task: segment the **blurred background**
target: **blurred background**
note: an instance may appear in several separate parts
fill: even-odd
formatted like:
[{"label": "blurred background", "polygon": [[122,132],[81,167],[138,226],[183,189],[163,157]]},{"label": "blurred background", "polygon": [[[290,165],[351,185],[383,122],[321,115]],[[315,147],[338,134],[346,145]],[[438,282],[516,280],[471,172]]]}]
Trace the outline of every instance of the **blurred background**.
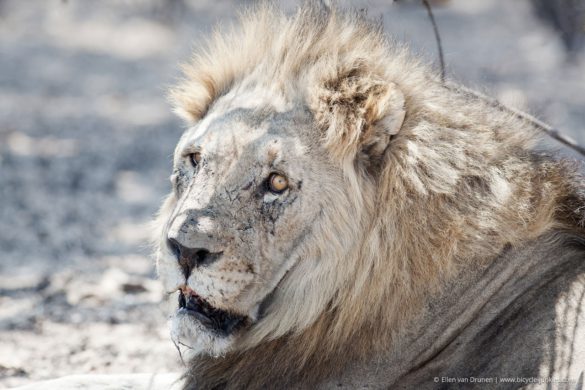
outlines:
[{"label": "blurred background", "polygon": [[[158,285],[148,243],[149,223],[168,189],[172,153],[184,125],[172,115],[164,94],[179,75],[178,62],[184,62],[216,23],[229,23],[247,2],[220,0],[50,0],[44,1],[0,0],[0,388],[69,374],[179,371],[180,362],[166,330],[166,312],[160,303],[164,294]],[[494,96],[505,103],[526,110],[585,144],[585,0],[434,0],[433,5],[443,44],[448,78]],[[372,18],[383,18],[387,32],[410,45],[413,51],[435,65],[438,59],[433,28],[420,1],[369,1],[340,2],[365,9]],[[283,8],[293,9],[296,2],[282,1]]]}]

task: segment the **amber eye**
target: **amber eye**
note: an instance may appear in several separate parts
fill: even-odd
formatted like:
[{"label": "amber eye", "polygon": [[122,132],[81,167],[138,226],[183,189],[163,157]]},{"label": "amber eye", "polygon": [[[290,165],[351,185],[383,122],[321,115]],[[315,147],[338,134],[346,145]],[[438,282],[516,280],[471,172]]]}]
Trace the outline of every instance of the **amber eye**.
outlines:
[{"label": "amber eye", "polygon": [[288,187],[288,179],[284,176],[280,174],[276,173],[272,173],[269,178],[268,182],[270,191],[274,192],[275,193],[281,193],[285,191]]},{"label": "amber eye", "polygon": [[193,167],[197,167],[201,161],[202,157],[201,158],[201,153],[197,152],[193,153],[192,152],[189,156],[190,163],[191,163]]}]

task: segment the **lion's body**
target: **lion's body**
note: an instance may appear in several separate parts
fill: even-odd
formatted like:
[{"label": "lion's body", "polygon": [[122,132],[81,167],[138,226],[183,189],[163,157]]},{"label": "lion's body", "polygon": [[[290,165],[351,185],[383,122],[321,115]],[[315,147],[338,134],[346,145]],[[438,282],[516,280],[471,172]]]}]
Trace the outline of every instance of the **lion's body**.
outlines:
[{"label": "lion's body", "polygon": [[[585,367],[585,333],[583,329],[584,314],[582,310],[585,291],[585,250],[576,248],[569,251],[560,236],[548,236],[528,244],[529,248],[505,253],[485,269],[469,272],[450,283],[448,290],[429,301],[429,305],[396,341],[388,352],[373,356],[360,363],[353,362],[348,365],[344,358],[336,363],[344,367],[335,377],[318,384],[319,388],[429,389],[461,386],[465,388],[516,388],[525,386],[544,389],[550,383],[553,388],[579,389]],[[304,383],[294,378],[289,384],[282,383],[283,388],[290,388],[292,383]],[[533,383],[537,379],[555,378],[553,382]]]},{"label": "lion's body", "polygon": [[[158,266],[166,291],[184,293],[204,306],[229,318],[246,318],[235,331],[220,333],[200,311],[194,316],[179,310],[173,325],[173,339],[193,352],[184,385],[188,389],[321,388],[432,388],[450,385],[451,380],[485,381],[506,378],[548,378],[573,381],[567,388],[581,388],[585,367],[585,184],[572,164],[534,150],[537,131],[526,121],[442,84],[436,74],[409,55],[408,50],[387,42],[379,27],[355,13],[304,6],[295,17],[287,17],[267,6],[243,16],[240,27],[217,35],[186,70],[186,79],[173,93],[178,112],[192,123],[176,148],[174,189],[162,208],[158,223]],[[272,193],[265,183],[275,172],[288,178],[288,189]],[[186,250],[212,254],[213,260],[187,267]],[[502,387],[516,388],[524,384],[516,382]]]}]

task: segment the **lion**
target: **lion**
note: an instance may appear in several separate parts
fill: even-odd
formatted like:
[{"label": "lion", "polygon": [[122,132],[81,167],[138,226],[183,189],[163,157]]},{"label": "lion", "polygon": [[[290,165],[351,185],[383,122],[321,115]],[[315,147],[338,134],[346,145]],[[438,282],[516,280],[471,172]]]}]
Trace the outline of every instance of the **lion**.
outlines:
[{"label": "lion", "polygon": [[574,389],[583,387],[585,362],[585,185],[578,164],[538,148],[539,132],[530,122],[442,82],[437,72],[384,35],[381,24],[356,11],[306,4],[290,16],[267,4],[244,12],[236,25],[216,33],[184,69],[186,75],[170,94],[176,112],[189,123],[175,150],[171,190],[156,219],[157,267],[162,285],[179,300],[171,316],[171,337],[186,358],[187,369],[179,384],[186,389],[350,388],[386,388],[423,389],[496,384],[506,388],[550,386]]},{"label": "lion", "polygon": [[436,388],[453,383],[504,383],[511,388],[561,382],[569,388],[582,387],[585,364],[585,186],[577,164],[537,148],[538,130],[529,122],[442,83],[437,73],[383,34],[382,27],[359,12],[306,4],[290,17],[266,4],[244,13],[236,26],[216,33],[184,69],[184,78],[170,93],[177,113],[189,123],[175,150],[172,189],[158,216],[158,272],[167,292],[178,295],[178,305],[172,319],[172,337],[189,358],[183,380],[184,389],[339,388]]}]

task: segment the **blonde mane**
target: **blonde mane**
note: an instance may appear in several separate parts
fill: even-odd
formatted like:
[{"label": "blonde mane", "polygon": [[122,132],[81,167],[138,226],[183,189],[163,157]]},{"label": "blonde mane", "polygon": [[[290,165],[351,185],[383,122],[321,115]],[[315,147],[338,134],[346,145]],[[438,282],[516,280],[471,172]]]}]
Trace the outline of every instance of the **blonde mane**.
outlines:
[{"label": "blonde mane", "polygon": [[[191,123],[203,118],[217,99],[229,91],[260,86],[276,91],[294,105],[306,107],[313,115],[318,132],[314,135],[344,171],[336,211],[319,223],[323,233],[311,238],[301,254],[320,261],[320,273],[312,278],[301,264],[282,280],[264,320],[242,341],[241,349],[220,358],[196,358],[187,377],[203,389],[231,382],[243,388],[286,386],[275,378],[294,378],[309,384],[342,369],[349,359],[362,359],[390,347],[409,321],[422,313],[425,300],[466,267],[482,267],[508,247],[515,247],[554,228],[583,223],[569,208],[558,207],[573,190],[566,174],[568,167],[530,152],[536,140],[533,127],[513,116],[443,87],[436,73],[383,35],[381,24],[371,21],[358,12],[304,5],[291,17],[270,6],[261,6],[242,14],[238,26],[216,31],[212,38],[184,69],[185,79],[170,93],[177,113]],[[398,134],[394,134],[377,162],[358,160],[367,139],[383,134],[387,112],[376,103],[391,92],[392,85],[403,93],[406,116]],[[302,296],[305,283],[322,283],[322,296]],[[305,299],[302,307],[287,303]]]}]

